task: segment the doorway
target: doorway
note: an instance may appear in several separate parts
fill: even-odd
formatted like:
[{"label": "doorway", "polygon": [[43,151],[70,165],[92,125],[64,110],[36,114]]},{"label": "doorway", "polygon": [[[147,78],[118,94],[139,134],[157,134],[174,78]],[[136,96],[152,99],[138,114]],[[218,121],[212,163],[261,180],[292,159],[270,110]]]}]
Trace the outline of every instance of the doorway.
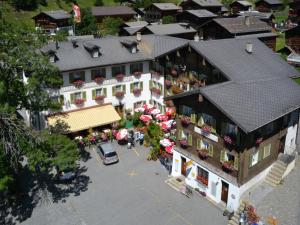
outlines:
[{"label": "doorway", "polygon": [[223,181],[222,182],[222,189],[221,196],[221,200],[227,204],[228,198],[228,196],[229,184]]},{"label": "doorway", "polygon": [[115,109],[120,116],[124,114],[123,113],[124,104],[120,104],[116,106],[115,105]]},{"label": "doorway", "polygon": [[184,176],[186,176],[186,158],[182,157],[181,158],[181,174]]},{"label": "doorway", "polygon": [[286,135],[284,136],[280,139],[279,144],[278,155],[280,153],[284,153],[285,142],[286,140]]}]

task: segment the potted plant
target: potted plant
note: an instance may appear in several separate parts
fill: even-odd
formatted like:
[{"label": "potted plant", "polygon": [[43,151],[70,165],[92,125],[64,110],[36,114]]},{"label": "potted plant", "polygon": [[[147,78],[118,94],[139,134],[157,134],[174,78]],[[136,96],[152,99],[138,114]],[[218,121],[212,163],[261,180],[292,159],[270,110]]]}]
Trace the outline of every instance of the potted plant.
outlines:
[{"label": "potted plant", "polygon": [[124,92],[122,91],[117,91],[115,94],[116,97],[119,98],[123,98],[124,96]]},{"label": "potted plant", "polygon": [[185,116],[184,115],[181,119],[181,122],[182,126],[186,127],[189,126],[189,125],[191,122],[189,117]]},{"label": "potted plant", "polygon": [[230,161],[226,161],[222,163],[222,167],[224,171],[229,173],[233,171],[234,169],[233,163]]},{"label": "potted plant", "polygon": [[83,104],[85,100],[83,99],[75,99],[75,102],[73,102],[77,105],[82,105]]},{"label": "potted plant", "polygon": [[211,127],[207,125],[205,125],[202,127],[202,131],[207,134],[211,133]]},{"label": "potted plant", "polygon": [[233,144],[233,141],[231,137],[227,135],[226,134],[223,138],[225,143],[231,145]]},{"label": "potted plant", "polygon": [[141,74],[141,72],[140,71],[136,71],[132,74],[137,78],[140,78]]},{"label": "potted plant", "polygon": [[151,92],[156,93],[158,95],[162,94],[161,93],[161,90],[159,88],[153,87],[151,88]]},{"label": "potted plant", "polygon": [[183,139],[179,141],[180,144],[182,148],[186,149],[188,146],[188,141],[185,139]]},{"label": "potted plant", "polygon": [[172,82],[169,80],[165,80],[165,85],[167,89],[170,89],[172,86]]},{"label": "potted plant", "polygon": [[95,99],[97,101],[103,101],[105,97],[106,96],[99,95],[101,96],[96,96]]},{"label": "potted plant", "polygon": [[198,149],[198,154],[201,159],[206,159],[208,156],[208,150],[206,149],[200,149],[199,151]]},{"label": "potted plant", "polygon": [[94,78],[94,82],[96,82],[98,84],[102,84],[105,79],[104,77],[100,76]]},{"label": "potted plant", "polygon": [[116,80],[120,82],[123,81],[124,77],[124,74],[118,73],[120,74],[118,74],[115,76]]},{"label": "potted plant", "polygon": [[73,82],[74,86],[78,88],[82,87],[82,86],[84,82],[83,80],[77,80]]},{"label": "potted plant", "polygon": [[139,88],[135,88],[133,89],[133,93],[135,96],[139,96],[141,93],[141,89]]},{"label": "potted plant", "polygon": [[104,133],[101,134],[101,139],[103,142],[107,142],[108,140],[108,135]]}]

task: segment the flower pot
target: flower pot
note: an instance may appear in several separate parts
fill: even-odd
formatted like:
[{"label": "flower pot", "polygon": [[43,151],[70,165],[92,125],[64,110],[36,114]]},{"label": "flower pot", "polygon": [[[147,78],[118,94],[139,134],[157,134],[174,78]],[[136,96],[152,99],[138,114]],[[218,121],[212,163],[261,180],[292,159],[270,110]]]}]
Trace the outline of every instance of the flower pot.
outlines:
[{"label": "flower pot", "polygon": [[208,151],[206,149],[202,149],[198,151],[198,154],[201,159],[206,159],[208,156]]},{"label": "flower pot", "polygon": [[121,80],[122,82],[124,78],[124,74],[117,74],[115,77],[117,81],[121,82]]},{"label": "flower pot", "polygon": [[141,74],[141,72],[140,71],[136,71],[132,74],[137,78],[140,78]]},{"label": "flower pot", "polygon": [[141,93],[141,89],[137,88],[135,88],[134,90],[133,88],[133,93],[135,96],[139,96]]},{"label": "flower pot", "polygon": [[77,105],[82,105],[83,104],[85,100],[83,99],[76,99],[74,103]]},{"label": "flower pot", "polygon": [[170,89],[172,86],[172,82],[168,80],[165,80],[165,85],[167,89]]},{"label": "flower pot", "polygon": [[188,127],[191,122],[190,123],[190,118],[188,117],[182,117],[181,119],[181,123],[183,127]]},{"label": "flower pot", "polygon": [[95,99],[97,101],[103,101],[105,97],[106,96],[96,96]]},{"label": "flower pot", "polygon": [[124,92],[123,91],[119,91],[115,93],[115,97],[119,98],[123,98],[124,96]]},{"label": "flower pot", "polygon": [[184,149],[186,149],[188,147],[188,143],[187,140],[183,139],[185,140],[180,140],[179,142],[181,147]]},{"label": "flower pot", "polygon": [[75,81],[73,83],[75,87],[79,88],[83,86],[84,82],[85,81],[79,80]]},{"label": "flower pot", "polygon": [[234,167],[232,163],[228,162],[223,162],[222,165],[222,170],[223,168],[224,172],[231,173],[234,169]]},{"label": "flower pot", "polygon": [[95,82],[98,84],[102,84],[105,79],[104,77],[97,77],[94,79],[94,83]]}]

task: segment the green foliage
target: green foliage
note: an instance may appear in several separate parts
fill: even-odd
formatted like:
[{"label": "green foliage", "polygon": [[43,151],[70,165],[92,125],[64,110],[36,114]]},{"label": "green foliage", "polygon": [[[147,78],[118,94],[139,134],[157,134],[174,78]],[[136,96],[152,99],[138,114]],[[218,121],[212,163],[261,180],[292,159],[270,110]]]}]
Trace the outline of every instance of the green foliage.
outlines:
[{"label": "green foliage", "polygon": [[69,133],[70,126],[67,123],[60,119],[58,119],[55,124],[50,126],[49,129],[50,133],[53,134],[65,134]]},{"label": "green foliage", "polygon": [[126,124],[126,120],[123,116],[119,122],[119,128],[124,128]]},{"label": "green foliage", "polygon": [[19,9],[26,10],[32,10],[37,8],[38,6],[38,1],[36,0],[11,0],[12,3],[17,10],[21,10]]},{"label": "green foliage", "polygon": [[[7,191],[9,188],[13,181],[13,174],[10,166],[8,162],[10,162],[9,161],[8,157],[4,154],[4,152],[2,148],[0,148],[0,191]],[[1,145],[2,147],[2,142]]]},{"label": "green foliage", "polygon": [[136,127],[142,127],[144,125],[142,121],[140,120],[140,116],[143,114],[140,112],[135,112],[133,116],[133,125]]},{"label": "green foliage", "polygon": [[114,35],[118,35],[120,26],[123,22],[124,21],[120,18],[117,18],[105,17],[100,25],[100,32],[101,36]]},{"label": "green foliage", "polygon": [[163,133],[159,125],[158,125],[154,123],[150,123],[148,127],[147,126],[148,130],[148,133],[150,138],[153,139],[159,139],[162,135]]},{"label": "green foliage", "polygon": [[[294,78],[293,80],[298,84],[300,85],[300,78]],[[297,68],[296,68],[300,73],[300,67],[299,67]]]},{"label": "green foliage", "polygon": [[75,29],[76,35],[96,35],[98,32],[98,28],[97,26],[95,17],[92,14],[90,8],[83,8],[85,9],[81,9],[81,21],[80,23],[76,23],[76,27]]},{"label": "green foliage", "polygon": [[165,24],[175,23],[175,18],[172,16],[165,16],[163,17],[162,18],[162,23]]},{"label": "green foliage", "polygon": [[95,0],[94,6],[103,6],[104,5],[103,0]]}]

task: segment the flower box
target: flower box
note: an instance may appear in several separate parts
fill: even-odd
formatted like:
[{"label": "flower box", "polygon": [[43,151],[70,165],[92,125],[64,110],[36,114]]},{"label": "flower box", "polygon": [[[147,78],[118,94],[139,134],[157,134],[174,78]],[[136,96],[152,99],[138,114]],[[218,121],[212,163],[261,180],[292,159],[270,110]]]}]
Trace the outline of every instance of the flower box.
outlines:
[{"label": "flower box", "polygon": [[74,103],[77,105],[82,105],[83,104],[85,100],[83,99],[75,99]]},{"label": "flower box", "polygon": [[197,176],[196,178],[198,182],[202,183],[203,185],[208,186],[208,180],[201,176]]},{"label": "flower box", "polygon": [[83,80],[77,80],[73,82],[73,85],[78,88],[79,88],[83,86],[84,82]]},{"label": "flower box", "polygon": [[198,154],[201,159],[206,159],[208,156],[208,150],[206,149],[200,149],[199,151],[198,149]]},{"label": "flower box", "polygon": [[135,88],[133,89],[133,93],[135,96],[139,96],[141,93],[141,89],[139,88]]},{"label": "flower box", "polygon": [[189,126],[189,125],[191,122],[189,117],[185,116],[184,115],[181,119],[181,122],[182,126],[186,127]]},{"label": "flower box", "polygon": [[188,147],[188,143],[186,139],[183,139],[179,141],[180,144],[182,148],[186,149]]},{"label": "flower box", "polygon": [[172,82],[169,80],[165,80],[165,85],[167,89],[170,89],[172,86]]},{"label": "flower box", "polygon": [[99,95],[101,96],[96,96],[95,99],[97,101],[103,101],[105,98],[105,96]]},{"label": "flower box", "polygon": [[137,78],[141,78],[140,77],[142,73],[140,71],[136,71],[132,74]]},{"label": "flower box", "polygon": [[222,167],[224,171],[229,173],[233,171],[234,169],[233,163],[228,161],[222,163]]},{"label": "flower box", "polygon": [[115,93],[115,97],[119,98],[123,98],[125,93],[123,91],[119,91]]},{"label": "flower box", "polygon": [[122,82],[124,78],[124,74],[117,74],[115,77],[117,81],[121,82],[121,80]]},{"label": "flower box", "polygon": [[101,77],[95,77],[94,82],[96,82],[98,84],[102,84],[105,79],[106,78],[99,76]]},{"label": "flower box", "polygon": [[151,87],[151,92],[156,94],[159,95],[161,94],[161,90],[159,88],[153,87],[152,89]]},{"label": "flower box", "polygon": [[208,134],[211,133],[212,130],[210,126],[206,125],[205,124],[202,128],[202,131]]},{"label": "flower box", "polygon": [[183,92],[183,90],[179,87],[177,85],[173,85],[172,88],[173,95],[174,94],[178,94]]},{"label": "flower box", "polygon": [[231,145],[233,144],[233,141],[231,137],[227,135],[226,134],[223,138],[225,143]]}]

